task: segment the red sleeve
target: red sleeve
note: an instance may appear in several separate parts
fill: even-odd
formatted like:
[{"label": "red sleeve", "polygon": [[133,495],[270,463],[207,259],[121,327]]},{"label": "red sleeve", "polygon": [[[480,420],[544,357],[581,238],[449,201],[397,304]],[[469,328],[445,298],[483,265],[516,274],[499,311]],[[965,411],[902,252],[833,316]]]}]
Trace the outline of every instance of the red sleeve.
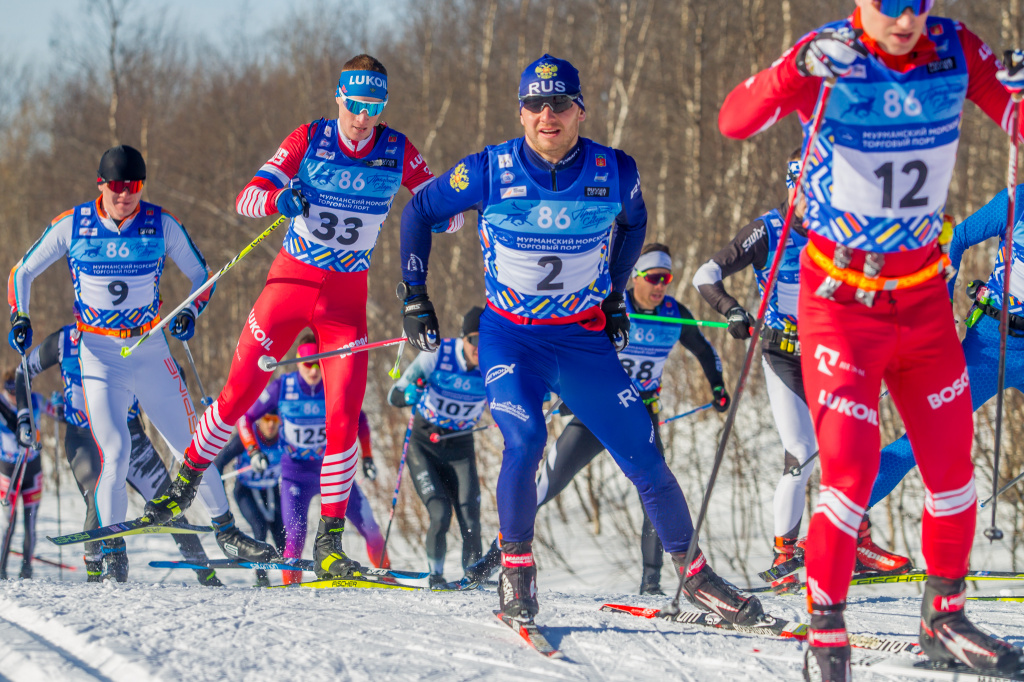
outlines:
[{"label": "red sleeve", "polygon": [[238,434],[241,441],[246,450],[258,445],[256,438],[249,421],[245,415],[241,416],[236,423]]},{"label": "red sleeve", "polygon": [[361,411],[359,416],[358,425],[358,437],[360,444],[362,458],[367,459],[372,459],[371,433],[369,424],[365,413]]},{"label": "red sleeve", "polygon": [[251,181],[244,187],[236,199],[236,210],[242,215],[249,217],[264,217],[277,212],[276,207],[271,199],[276,191],[287,186],[290,180],[297,175],[301,161],[307,150],[310,124],[303,124],[289,135],[283,142],[273,157],[262,166]]},{"label": "red sleeve", "polygon": [[406,138],[404,158],[405,162],[403,170],[403,174],[402,185],[414,194],[435,177],[428,167],[421,155],[412,143]]},{"label": "red sleeve", "polygon": [[723,135],[736,139],[745,139],[768,128],[795,110],[803,121],[809,120],[813,114],[821,86],[822,79],[802,76],[796,68],[794,56],[797,50],[817,34],[813,32],[806,35],[768,68],[749,78],[735,88],[726,98],[719,113],[719,128]]},{"label": "red sleeve", "polygon": [[[994,73],[1002,67],[991,48],[981,40],[978,36],[957,21],[957,31],[966,56],[969,76],[967,98],[973,102],[1005,131],[1009,134],[1009,122],[1013,104],[1010,94],[996,78]],[[1020,123],[1024,131],[1024,119]]]}]

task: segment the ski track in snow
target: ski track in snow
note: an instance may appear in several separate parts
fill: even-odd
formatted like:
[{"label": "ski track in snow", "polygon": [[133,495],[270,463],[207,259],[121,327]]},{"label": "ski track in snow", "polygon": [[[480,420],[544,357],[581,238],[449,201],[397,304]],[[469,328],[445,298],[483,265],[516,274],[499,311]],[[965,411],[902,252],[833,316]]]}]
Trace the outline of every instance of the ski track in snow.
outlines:
[{"label": "ski track in snow", "polygon": [[[598,611],[605,601],[661,608],[668,599],[635,595],[640,563],[637,543],[612,531],[595,536],[570,497],[565,504],[570,523],[562,522],[553,506],[540,511],[537,531],[557,543],[561,558],[537,543],[541,613],[537,620],[566,660],[549,660],[539,655],[492,615],[499,602],[493,588],[464,593],[438,593],[365,590],[252,589],[252,571],[218,571],[227,588],[198,587],[192,571],[149,568],[148,560],[180,558],[171,539],[158,534],[127,537],[131,567],[129,583],[86,584],[79,546],[64,548],[63,562],[79,568],[59,581],[57,568],[35,563],[35,580],[0,582],[0,680],[56,682],[66,680],[156,681],[197,680],[497,680],[686,680],[754,680],[766,682],[800,679],[801,649],[797,642],[735,634]],[[851,588],[847,620],[850,631],[917,640],[920,584]],[[1015,603],[968,603],[973,620],[1017,645],[1024,645],[1023,605]],[[55,497],[48,492],[40,509],[38,555],[57,561],[59,551],[43,537],[57,534]],[[767,611],[779,617],[806,621],[804,596],[760,596]],[[422,547],[394,535],[388,549],[396,568],[423,569]],[[972,567],[999,570],[1011,568],[1004,547],[978,542]],[[64,490],[62,532],[81,527],[83,506],[77,492]],[[1005,587],[1024,594],[1024,584],[973,583],[968,594],[996,594]],[[347,533],[345,547],[355,559],[366,562],[365,547],[355,533]],[[452,539],[447,562],[450,577],[457,577],[462,543]],[[747,582],[724,562],[712,563],[723,576],[742,585]],[[907,679],[857,670],[858,682]],[[222,556],[210,534],[201,537],[211,559]],[[662,584],[670,591],[676,586],[667,565]],[[196,524],[209,522],[198,509],[189,515]],[[763,555],[752,553],[751,562],[767,564],[767,546]],[[728,496],[722,494],[723,507],[716,514],[728,514]],[[16,575],[19,557],[12,557],[9,569]],[[142,511],[134,500],[129,516]],[[20,526],[13,547],[20,550]]]}]

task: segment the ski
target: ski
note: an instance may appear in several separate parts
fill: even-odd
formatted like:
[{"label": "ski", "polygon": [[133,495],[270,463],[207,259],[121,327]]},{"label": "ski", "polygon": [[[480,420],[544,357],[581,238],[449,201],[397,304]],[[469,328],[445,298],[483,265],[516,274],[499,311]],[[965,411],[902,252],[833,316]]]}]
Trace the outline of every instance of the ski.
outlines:
[{"label": "ski", "polygon": [[[923,569],[913,569],[903,573],[855,573],[850,585],[908,582],[920,582],[927,578],[927,572]],[[803,558],[793,558],[757,575],[767,582],[776,581],[804,567]],[[964,578],[969,581],[990,580],[1024,580],[1024,573],[1008,571],[970,571]]]},{"label": "ski", "polygon": [[758,577],[767,582],[772,582],[780,579],[795,572],[804,566],[804,561],[802,556],[790,559],[773,566],[767,570],[758,573]]},{"label": "ski", "polygon": [[[150,561],[149,565],[156,568],[173,569],[198,569],[202,568],[225,569],[252,569],[312,572],[316,569],[312,560],[293,560],[287,559],[275,562],[255,562],[242,560],[222,559],[216,559],[203,562],[171,561]],[[360,567],[360,574],[364,576],[372,576],[390,578],[407,581],[423,581],[425,586],[429,576],[429,572],[414,572],[368,567]],[[470,583],[465,581],[467,588]]]},{"label": "ski", "polygon": [[[884,652],[854,651],[850,665],[853,670],[870,672],[900,679],[948,680],[958,682],[992,682],[998,680],[1024,681],[1024,671],[1013,673],[976,670],[960,664],[949,664],[934,662],[922,656],[890,655]],[[799,666],[802,662],[802,656],[770,653],[756,650],[749,652],[750,656],[772,660],[789,662]]]},{"label": "ski", "polygon": [[335,588],[384,589],[394,589],[410,591],[462,591],[467,588],[460,587],[458,582],[452,582],[432,587],[425,585],[419,585],[401,582],[393,578],[378,575],[376,579],[368,579],[364,577],[338,578],[311,581],[300,583],[271,586],[266,589],[299,588],[330,589]]},{"label": "ski", "polygon": [[506,625],[520,636],[530,646],[539,653],[549,658],[560,659],[565,656],[549,642],[541,630],[534,622],[532,618],[526,619],[515,618],[496,610],[494,613],[498,620]]},{"label": "ski", "polygon": [[[68,570],[76,571],[78,567],[64,564],[37,556],[33,556],[31,561],[37,561],[41,563]],[[25,556],[21,553],[13,550],[10,553],[17,556]]]},{"label": "ski", "polygon": [[[619,612],[650,619],[658,618],[673,623],[698,625],[740,633],[804,641],[807,637],[807,624],[790,621],[767,615],[761,623],[748,626],[734,625],[713,613],[684,611],[675,616],[661,615],[660,609],[611,604],[604,604],[600,610],[608,612]],[[916,642],[880,637],[868,634],[850,633],[849,638],[851,646],[861,649],[891,653],[919,653],[920,650]]]},{"label": "ski", "polygon": [[186,524],[155,524],[142,518],[114,524],[91,530],[53,537],[47,536],[48,541],[60,546],[113,538],[131,535],[157,533],[184,534],[196,534],[214,531],[213,526],[198,526]]}]

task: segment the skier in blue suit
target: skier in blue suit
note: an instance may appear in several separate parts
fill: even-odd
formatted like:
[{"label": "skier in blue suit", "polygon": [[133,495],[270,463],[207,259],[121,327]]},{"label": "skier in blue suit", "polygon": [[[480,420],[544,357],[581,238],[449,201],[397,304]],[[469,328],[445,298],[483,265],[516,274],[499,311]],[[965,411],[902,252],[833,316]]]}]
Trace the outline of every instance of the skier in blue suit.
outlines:
[{"label": "skier in blue suit", "polygon": [[401,231],[402,282],[399,286],[406,335],[419,350],[435,352],[442,336],[425,286],[433,226],[447,232],[450,217],[472,208],[479,212],[478,230],[484,258],[487,308],[481,317],[479,354],[490,410],[505,440],[504,457],[496,489],[503,565],[498,592],[503,613],[528,620],[538,612],[532,543],[537,505],[535,479],[547,436],[542,404],[546,391],[556,392],[611,453],[617,464],[637,487],[651,521],[684,578],[684,593],[693,603],[734,623],[758,622],[763,613],[760,603],[725,583],[709,567],[699,550],[690,566],[681,566],[694,531],[682,490],[657,449],[652,422],[636,388],[615,355],[629,344],[629,321],[623,292],[645,239],[647,217],[635,161],[625,153],[578,136],[586,114],[577,70],[568,62],[546,54],[526,68],[519,83],[520,119],[526,135],[466,157],[415,196],[403,211]]}]

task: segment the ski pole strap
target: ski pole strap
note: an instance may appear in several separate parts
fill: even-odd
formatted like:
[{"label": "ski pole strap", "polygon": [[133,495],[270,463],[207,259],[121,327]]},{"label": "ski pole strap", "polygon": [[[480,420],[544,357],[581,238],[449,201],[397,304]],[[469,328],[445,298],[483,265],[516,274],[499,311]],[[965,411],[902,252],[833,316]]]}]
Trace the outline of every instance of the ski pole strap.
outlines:
[{"label": "ski pole strap", "polygon": [[863,291],[890,291],[918,286],[935,277],[944,276],[947,267],[951,266],[950,257],[945,253],[941,253],[938,259],[913,273],[897,277],[870,277],[862,271],[847,267],[840,267],[835,264],[834,259],[827,256],[813,242],[809,240],[805,249],[812,262],[826,273],[829,278]]},{"label": "ski pole strap", "polygon": [[679,318],[636,313],[630,313],[629,316],[632,319],[661,322],[684,325],[689,325],[701,327],[728,328],[728,322],[699,320],[684,318]]},{"label": "ski pole strap", "polygon": [[118,329],[105,328],[88,325],[80,321],[76,322],[76,327],[80,331],[124,339],[139,336],[151,330],[159,324],[161,319],[158,314],[154,319],[147,323],[137,327]]}]

